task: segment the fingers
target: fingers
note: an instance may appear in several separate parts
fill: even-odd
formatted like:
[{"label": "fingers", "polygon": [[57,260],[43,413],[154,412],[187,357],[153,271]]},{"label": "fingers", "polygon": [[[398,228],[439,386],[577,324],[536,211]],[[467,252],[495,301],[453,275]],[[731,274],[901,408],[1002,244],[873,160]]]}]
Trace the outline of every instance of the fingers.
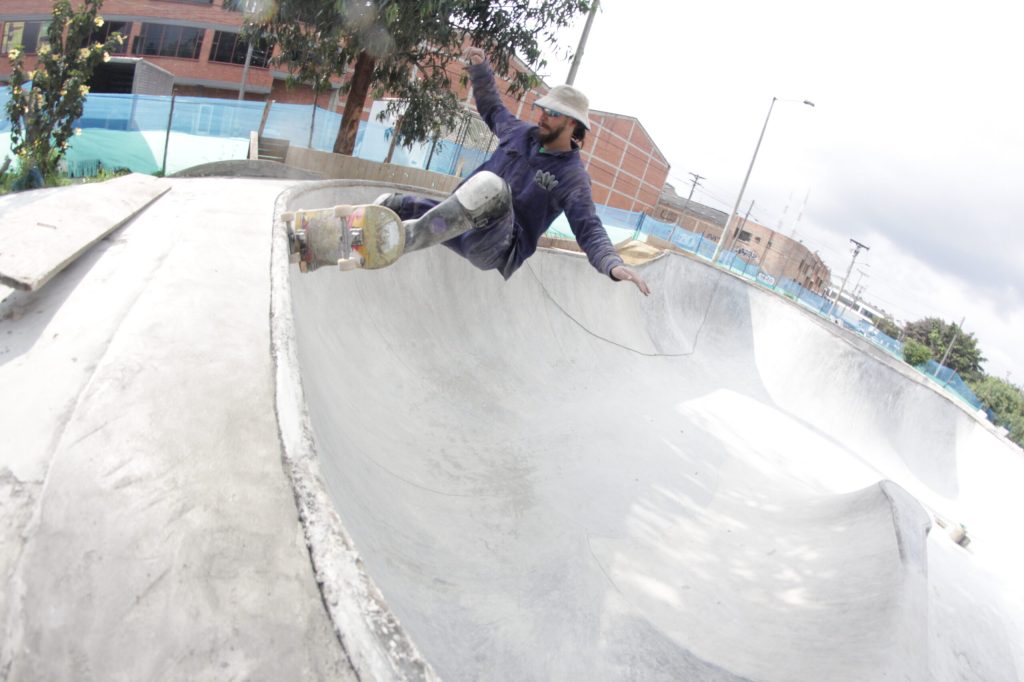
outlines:
[{"label": "fingers", "polygon": [[630,270],[628,279],[634,283],[643,295],[648,296],[650,293],[650,289],[645,280]]},{"label": "fingers", "polygon": [[645,280],[629,268],[620,265],[613,268],[612,273],[613,277],[620,281],[630,281],[636,286],[644,296],[650,295],[651,291]]},{"label": "fingers", "polygon": [[485,53],[481,48],[470,46],[465,49],[463,53],[463,59],[468,63],[474,65],[481,64],[485,58]]}]

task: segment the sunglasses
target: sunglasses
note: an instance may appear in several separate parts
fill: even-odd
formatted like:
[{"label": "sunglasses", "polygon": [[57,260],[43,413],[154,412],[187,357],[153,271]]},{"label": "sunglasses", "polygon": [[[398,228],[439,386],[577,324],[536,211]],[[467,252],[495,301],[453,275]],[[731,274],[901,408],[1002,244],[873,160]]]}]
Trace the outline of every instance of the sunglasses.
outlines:
[{"label": "sunglasses", "polygon": [[544,115],[550,118],[555,118],[563,116],[563,114],[546,107],[538,107]]}]

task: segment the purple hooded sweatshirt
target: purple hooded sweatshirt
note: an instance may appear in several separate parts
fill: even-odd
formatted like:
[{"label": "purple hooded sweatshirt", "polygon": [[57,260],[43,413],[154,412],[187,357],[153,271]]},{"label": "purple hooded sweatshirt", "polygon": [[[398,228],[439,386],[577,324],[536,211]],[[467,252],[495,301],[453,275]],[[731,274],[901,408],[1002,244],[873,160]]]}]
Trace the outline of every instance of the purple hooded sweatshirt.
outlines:
[{"label": "purple hooded sweatshirt", "polygon": [[[513,199],[514,223],[512,250],[500,271],[506,279],[536,250],[539,239],[561,212],[566,214],[570,227],[592,266],[603,274],[611,276],[611,270],[624,262],[616,252],[596,212],[592,198],[590,178],[583,166],[578,147],[566,152],[542,152],[537,137],[538,126],[519,120],[501,103],[490,64],[486,62],[469,67],[478,112],[499,141],[498,147],[491,157],[473,173],[491,170],[509,185]],[[459,245],[448,243],[452,248],[459,252]]]}]

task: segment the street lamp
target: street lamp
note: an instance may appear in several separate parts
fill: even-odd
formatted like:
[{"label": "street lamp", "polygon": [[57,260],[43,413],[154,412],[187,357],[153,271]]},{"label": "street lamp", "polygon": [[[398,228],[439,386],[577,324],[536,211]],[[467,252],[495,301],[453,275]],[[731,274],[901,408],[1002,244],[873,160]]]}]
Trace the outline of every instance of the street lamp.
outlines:
[{"label": "street lamp", "polygon": [[[711,259],[712,264],[716,262],[730,225],[732,221],[736,216],[755,161],[769,121],[774,105],[776,101],[787,102],[800,102],[800,100],[785,100],[773,97],[751,160],[734,207],[727,221],[722,235],[717,244]],[[815,107],[814,103],[808,100],[803,100],[802,103],[811,107]]]}]

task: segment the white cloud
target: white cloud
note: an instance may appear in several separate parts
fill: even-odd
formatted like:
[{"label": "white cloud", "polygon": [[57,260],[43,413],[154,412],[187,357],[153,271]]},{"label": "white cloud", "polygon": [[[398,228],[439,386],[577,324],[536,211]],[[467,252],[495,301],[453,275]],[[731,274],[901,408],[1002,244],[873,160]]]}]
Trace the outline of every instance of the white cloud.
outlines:
[{"label": "white cloud", "polygon": [[[694,5],[634,0],[603,0],[576,82],[597,108],[637,116],[673,165],[671,182],[685,192],[691,171],[707,177],[695,198],[725,211],[732,208],[772,97],[814,100],[814,110],[792,103],[776,103],[741,209],[753,198],[758,222],[788,231],[808,190],[811,196],[797,235],[841,276],[849,265],[849,238],[871,245],[866,293],[906,320],[935,315],[965,325],[979,340],[989,372],[1024,382],[1024,279],[1019,265],[1024,259],[1024,95],[1017,71],[1024,55],[1017,32],[1024,18],[1024,5],[1010,0],[971,3],[869,0],[842,8],[809,0],[735,0]],[[564,81],[568,63],[551,66],[548,84]],[[576,45],[583,22],[561,35],[564,45]]]}]

